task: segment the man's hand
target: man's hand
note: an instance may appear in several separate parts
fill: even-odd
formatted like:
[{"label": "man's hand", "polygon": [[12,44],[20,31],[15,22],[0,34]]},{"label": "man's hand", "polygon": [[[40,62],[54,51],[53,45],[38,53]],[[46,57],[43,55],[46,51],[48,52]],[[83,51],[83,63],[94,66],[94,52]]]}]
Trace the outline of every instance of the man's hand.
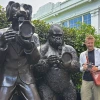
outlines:
[{"label": "man's hand", "polygon": [[93,66],[91,70],[93,72],[94,72],[98,71],[98,67],[97,67],[93,65]]},{"label": "man's hand", "polygon": [[84,71],[88,70],[88,66],[87,63],[84,63],[83,65],[83,69]]}]

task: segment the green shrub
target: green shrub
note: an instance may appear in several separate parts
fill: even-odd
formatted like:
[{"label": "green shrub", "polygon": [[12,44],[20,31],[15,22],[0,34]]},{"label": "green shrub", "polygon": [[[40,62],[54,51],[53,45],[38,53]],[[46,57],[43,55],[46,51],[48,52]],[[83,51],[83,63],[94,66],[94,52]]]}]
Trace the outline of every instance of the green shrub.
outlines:
[{"label": "green shrub", "polygon": [[6,13],[3,9],[1,5],[0,8],[0,29],[8,27],[9,23],[8,21],[7,23]]},{"label": "green shrub", "polygon": [[46,24],[46,22],[38,20],[35,20],[31,22],[35,25],[35,31],[39,36],[40,42],[41,44],[45,43],[47,38],[48,32],[50,25],[48,24]]}]

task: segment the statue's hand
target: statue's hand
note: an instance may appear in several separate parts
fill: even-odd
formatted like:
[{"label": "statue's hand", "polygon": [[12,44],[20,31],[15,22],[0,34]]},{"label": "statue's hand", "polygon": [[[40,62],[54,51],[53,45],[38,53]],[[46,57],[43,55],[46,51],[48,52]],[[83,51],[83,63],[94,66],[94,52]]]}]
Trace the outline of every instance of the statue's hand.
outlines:
[{"label": "statue's hand", "polygon": [[47,60],[48,64],[52,65],[55,64],[59,64],[60,63],[60,59],[55,55],[50,55],[52,56],[49,56]]},{"label": "statue's hand", "polygon": [[5,46],[8,42],[14,39],[15,39],[16,33],[16,31],[10,30],[7,31],[1,35],[0,40],[0,45],[1,47]]},{"label": "statue's hand", "polygon": [[38,63],[34,66],[37,71],[40,72],[44,73],[48,71],[49,67],[47,63],[46,64],[46,59],[40,59]]},{"label": "statue's hand", "polygon": [[73,67],[78,66],[79,66],[79,62],[75,61],[77,60],[72,60],[71,63],[71,67],[75,68]]},{"label": "statue's hand", "polygon": [[62,67],[65,68],[69,68],[71,65],[71,61],[66,61],[68,62],[62,62]]},{"label": "statue's hand", "polygon": [[39,66],[45,66],[46,64],[46,60],[40,59],[38,63]]},{"label": "statue's hand", "polygon": [[69,70],[74,69],[78,69],[79,65],[80,66],[79,62],[75,61],[77,60],[74,60],[70,61],[62,63],[62,67]]},{"label": "statue's hand", "polygon": [[27,50],[31,50],[32,48],[35,44],[32,42],[32,44],[30,40],[26,40],[19,35],[18,37],[18,41],[21,46],[25,49]]}]

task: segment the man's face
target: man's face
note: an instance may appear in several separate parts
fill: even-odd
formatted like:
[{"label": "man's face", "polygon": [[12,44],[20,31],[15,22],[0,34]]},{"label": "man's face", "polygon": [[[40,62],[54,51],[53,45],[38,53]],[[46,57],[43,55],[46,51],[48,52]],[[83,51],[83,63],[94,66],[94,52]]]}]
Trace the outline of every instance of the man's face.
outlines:
[{"label": "man's face", "polygon": [[85,42],[85,44],[88,50],[91,51],[94,49],[94,41],[95,43],[94,39],[87,39]]}]

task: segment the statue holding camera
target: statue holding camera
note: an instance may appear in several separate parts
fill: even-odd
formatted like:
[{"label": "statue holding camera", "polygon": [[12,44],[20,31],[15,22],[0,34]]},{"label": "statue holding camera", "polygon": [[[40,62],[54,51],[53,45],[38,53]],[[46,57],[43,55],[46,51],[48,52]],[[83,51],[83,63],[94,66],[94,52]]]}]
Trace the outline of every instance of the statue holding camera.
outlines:
[{"label": "statue holding camera", "polygon": [[79,66],[79,64],[77,60],[77,57],[75,49],[71,46],[64,43],[64,35],[63,31],[60,26],[61,25],[56,24],[52,24],[49,30],[47,41],[45,44],[41,45],[40,51],[41,55],[41,58],[38,63],[35,67],[35,71],[36,69],[38,76],[40,73],[40,77],[37,82],[40,95],[41,99],[44,100],[76,100],[76,91],[74,86],[72,82],[70,77],[70,73],[75,71],[78,70]]},{"label": "statue holding camera", "polygon": [[9,22],[10,20],[11,24],[10,28],[1,29],[0,32],[0,100],[7,100],[11,98],[16,88],[18,88],[20,93],[24,96],[26,100],[40,100],[36,87],[34,77],[31,71],[30,66],[36,64],[40,58],[40,55],[34,42],[33,36],[35,31],[35,27],[30,23],[31,19],[32,11],[32,7],[29,5],[25,4],[21,4],[10,1],[7,6],[6,9],[6,15]]}]

